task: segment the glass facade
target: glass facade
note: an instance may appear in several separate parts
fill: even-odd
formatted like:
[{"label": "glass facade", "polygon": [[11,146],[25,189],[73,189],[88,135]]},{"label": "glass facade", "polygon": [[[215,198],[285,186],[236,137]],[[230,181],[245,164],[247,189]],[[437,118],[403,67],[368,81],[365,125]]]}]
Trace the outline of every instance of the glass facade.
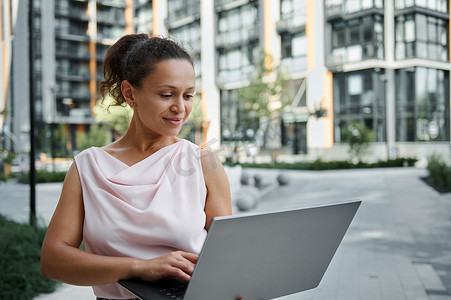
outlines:
[{"label": "glass facade", "polygon": [[384,0],[325,0],[326,15],[329,17],[331,16],[356,13],[362,11],[374,8],[380,9],[384,9]]},{"label": "glass facade", "polygon": [[305,26],[306,22],[306,1],[290,0],[280,0],[280,19],[286,21],[292,29],[294,27]]},{"label": "glass facade", "polygon": [[[450,141],[449,70],[422,67],[405,60],[413,58],[444,63],[449,63],[449,0],[394,0],[392,17],[395,25],[385,28],[382,1],[348,0],[326,0],[325,5],[326,23],[330,30],[330,57],[328,65],[339,70],[334,73],[333,86],[334,118],[334,138],[336,143],[342,141],[341,130],[350,120],[361,120],[376,133],[376,141],[386,141],[386,100],[396,104],[390,132],[396,133],[395,140],[399,142]],[[384,54],[387,50],[392,52],[399,66],[394,72],[394,79],[390,73],[386,76],[385,71],[373,66],[350,72],[340,72],[346,64],[370,59],[385,60]],[[390,38],[392,33],[395,43],[393,48],[385,50],[384,31]]]},{"label": "glass facade", "polygon": [[307,69],[307,41],[305,31],[301,31],[296,33],[291,33],[287,32],[281,33],[281,54],[282,60],[281,64],[284,69],[290,72],[297,72],[302,71]]},{"label": "glass facade", "polygon": [[339,20],[332,22],[332,64],[336,65],[339,64],[354,62],[371,59],[384,59],[384,36],[383,15],[375,14],[346,20]]},{"label": "glass facade", "polygon": [[134,25],[136,33],[152,33],[153,19],[153,11],[152,0],[134,0]]},{"label": "glass facade", "polygon": [[396,43],[395,53],[398,60],[415,57],[446,62],[448,62],[449,56],[449,43],[448,28],[449,20],[418,13],[414,14],[400,15],[396,17],[396,25],[395,29]]},{"label": "glass facade", "polygon": [[449,11],[449,1],[447,0],[395,0],[395,9],[400,10],[413,7],[419,7],[428,9],[444,13],[448,13]]},{"label": "glass facade", "polygon": [[373,130],[375,134],[375,141],[380,142],[385,141],[385,91],[383,79],[384,72],[380,70],[369,69],[360,71],[344,73],[338,73],[334,75],[333,89],[334,109],[334,138],[335,142],[342,142],[342,129],[351,121],[363,121],[367,127]]},{"label": "glass facade", "polygon": [[[195,71],[197,79],[196,86],[201,89],[201,39],[200,6],[200,0],[168,0],[168,17],[166,21],[169,35],[179,41],[190,53],[193,58]],[[184,18],[188,20],[177,25],[177,21]]]},{"label": "glass facade", "polygon": [[238,98],[238,89],[231,90],[222,90],[220,95],[221,101],[220,109],[221,113],[221,138],[222,142],[255,141],[257,131],[259,127],[259,122],[257,117],[252,115],[249,108],[245,106],[244,102]]},{"label": "glass facade", "polygon": [[[82,111],[90,112],[90,106],[89,102],[91,97],[89,91],[89,64],[90,55],[88,49],[89,38],[88,37],[88,27],[87,2],[61,1],[55,1],[55,31],[56,39],[55,43],[56,65],[56,86],[55,90],[56,94],[56,110],[57,116],[69,116],[70,114]],[[72,14],[78,14],[76,17]]]},{"label": "glass facade", "polygon": [[[55,92],[57,116],[91,117],[90,103],[92,96],[89,89],[90,80],[89,63],[91,55],[88,49],[90,39],[88,35],[89,19],[87,14],[88,10],[88,1],[74,1],[64,0],[55,2],[55,26],[56,82]],[[97,1],[96,14],[97,38],[98,42],[96,46],[97,74],[99,80],[101,77],[101,61],[109,45],[108,41],[115,40],[125,34],[125,3],[121,1]],[[80,120],[87,121],[88,119],[81,118]]]},{"label": "glass facade", "polygon": [[218,12],[218,30],[216,40],[218,55],[218,80],[220,85],[232,82],[237,82],[247,80],[249,75],[255,68],[261,56],[258,41],[259,37],[258,24],[258,9],[257,2],[252,1],[244,5],[228,10]]},{"label": "glass facade", "polygon": [[196,86],[200,87],[201,67],[201,36],[200,19],[193,22],[176,28],[174,28],[169,30],[169,35],[181,42],[184,46],[190,53],[193,58],[194,62],[194,67],[196,75],[198,82]]},{"label": "glass facade", "polygon": [[178,20],[188,17],[196,17],[200,15],[200,0],[168,0],[168,22],[171,23]]},{"label": "glass facade", "polygon": [[396,135],[398,141],[406,142],[427,141],[450,141],[449,106],[449,72],[430,68],[417,67],[415,68],[396,70],[396,118],[397,130]]}]

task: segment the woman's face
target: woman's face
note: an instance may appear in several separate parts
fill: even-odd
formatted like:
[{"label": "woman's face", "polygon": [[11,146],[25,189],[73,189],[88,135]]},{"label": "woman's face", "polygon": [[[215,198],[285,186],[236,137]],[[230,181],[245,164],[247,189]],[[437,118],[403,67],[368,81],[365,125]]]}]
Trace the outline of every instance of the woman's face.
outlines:
[{"label": "woman's face", "polygon": [[140,123],[148,130],[159,135],[166,136],[176,136],[179,132],[191,112],[193,104],[193,96],[195,92],[195,75],[193,66],[188,61],[180,59],[163,60],[156,64],[153,73],[149,75],[143,80],[141,88],[134,90],[133,96],[135,104],[134,107],[134,112]]}]

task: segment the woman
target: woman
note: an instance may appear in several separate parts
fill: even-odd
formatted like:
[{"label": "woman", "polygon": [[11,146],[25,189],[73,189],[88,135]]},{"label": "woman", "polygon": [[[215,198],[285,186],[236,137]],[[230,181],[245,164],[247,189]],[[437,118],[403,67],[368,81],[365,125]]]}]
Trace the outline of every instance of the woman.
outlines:
[{"label": "woman", "polygon": [[[59,202],[49,226],[42,248],[41,271],[44,277],[76,285],[92,285],[97,298],[128,299],[134,296],[116,284],[119,279],[138,278],[149,281],[172,278],[189,281],[210,224],[213,217],[231,214],[231,205],[229,183],[221,163],[212,153],[176,136],[191,112],[195,90],[195,76],[192,59],[186,51],[170,39],[139,34],[124,36],[108,49],[104,61],[104,80],[100,85],[101,96],[109,94],[116,100],[115,105],[129,105],[134,113],[129,128],[122,138],[102,148],[90,148],[77,155],[67,174]],[[83,241],[85,251],[78,249]]]}]

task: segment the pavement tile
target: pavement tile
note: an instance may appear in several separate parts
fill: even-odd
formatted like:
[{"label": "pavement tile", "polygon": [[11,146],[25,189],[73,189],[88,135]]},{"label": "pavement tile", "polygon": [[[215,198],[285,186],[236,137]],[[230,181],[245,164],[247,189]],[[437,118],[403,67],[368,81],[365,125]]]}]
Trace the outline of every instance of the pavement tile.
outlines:
[{"label": "pavement tile", "polygon": [[[289,176],[290,184],[270,190],[259,202],[254,211],[263,211],[308,206],[361,198],[363,202],[346,235],[319,286],[312,290],[279,298],[286,300],[378,300],[451,300],[451,194],[438,194],[419,178],[428,174],[423,168],[394,168],[392,169],[377,169],[322,171],[291,171],[251,169],[245,171],[252,176],[257,173],[262,176],[265,183],[274,183],[277,175],[283,172]],[[0,212],[16,220],[28,221],[28,187],[11,183],[1,183]],[[60,184],[37,185],[37,210],[44,222],[48,222],[56,205],[61,187]],[[75,300],[94,299],[91,288],[66,285],[62,285],[56,292],[49,295],[42,295],[33,300],[54,300],[58,299]]]},{"label": "pavement tile", "polygon": [[414,266],[422,282],[425,289],[428,290],[443,292],[446,292],[447,290],[432,266],[432,265],[428,264],[416,263]]}]

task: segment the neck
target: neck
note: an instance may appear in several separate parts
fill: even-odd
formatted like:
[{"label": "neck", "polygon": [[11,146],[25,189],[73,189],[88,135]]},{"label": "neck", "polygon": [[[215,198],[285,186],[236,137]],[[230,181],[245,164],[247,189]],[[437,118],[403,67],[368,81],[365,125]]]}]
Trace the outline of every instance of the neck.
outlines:
[{"label": "neck", "polygon": [[132,148],[139,152],[154,152],[157,150],[174,143],[180,139],[174,136],[163,136],[154,132],[144,130],[142,126],[137,126],[136,121],[134,116],[131,121],[130,125],[127,131],[120,141],[123,147]]}]

